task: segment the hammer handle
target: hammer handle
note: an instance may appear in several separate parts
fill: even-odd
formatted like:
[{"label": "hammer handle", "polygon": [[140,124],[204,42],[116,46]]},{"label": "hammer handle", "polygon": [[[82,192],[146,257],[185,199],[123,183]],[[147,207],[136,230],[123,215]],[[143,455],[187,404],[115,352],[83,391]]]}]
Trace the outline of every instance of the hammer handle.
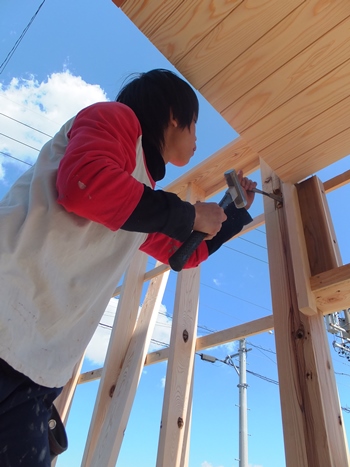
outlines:
[{"label": "hammer handle", "polygon": [[208,234],[198,231],[193,231],[187,239],[169,259],[169,264],[172,269],[177,272],[180,272],[192,254]]}]

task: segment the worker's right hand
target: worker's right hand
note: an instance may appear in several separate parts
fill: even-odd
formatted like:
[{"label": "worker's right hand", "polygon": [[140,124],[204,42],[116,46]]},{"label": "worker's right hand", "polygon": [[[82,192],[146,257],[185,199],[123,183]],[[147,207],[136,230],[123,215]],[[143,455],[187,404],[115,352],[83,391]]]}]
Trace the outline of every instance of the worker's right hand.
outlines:
[{"label": "worker's right hand", "polygon": [[205,240],[210,240],[220,231],[222,223],[227,219],[227,217],[222,208],[216,203],[208,203],[198,202],[194,205],[196,214],[194,223],[193,230],[203,232],[208,234]]}]

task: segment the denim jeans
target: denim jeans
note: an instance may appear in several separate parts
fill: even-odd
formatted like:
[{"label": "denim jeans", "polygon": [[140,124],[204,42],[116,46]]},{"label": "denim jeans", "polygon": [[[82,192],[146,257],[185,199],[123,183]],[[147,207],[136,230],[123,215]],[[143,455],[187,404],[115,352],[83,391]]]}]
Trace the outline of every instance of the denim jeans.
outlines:
[{"label": "denim jeans", "polygon": [[24,375],[16,371],[4,361],[0,359],[0,467],[50,467],[51,462],[48,438],[48,423],[51,412],[52,401],[61,393],[62,388],[49,388],[37,384]]}]

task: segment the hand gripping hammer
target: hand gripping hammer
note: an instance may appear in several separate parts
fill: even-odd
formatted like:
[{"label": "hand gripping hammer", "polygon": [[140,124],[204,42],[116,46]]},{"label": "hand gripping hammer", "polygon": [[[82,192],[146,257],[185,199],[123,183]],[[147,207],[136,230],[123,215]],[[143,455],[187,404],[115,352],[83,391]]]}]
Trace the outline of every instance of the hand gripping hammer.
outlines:
[{"label": "hand gripping hammer", "polygon": [[[205,232],[193,231],[187,239],[169,259],[169,264],[172,269],[177,272],[181,271],[191,255],[207,235]],[[237,208],[242,208],[246,206],[247,202],[245,195],[235,170],[232,169],[225,172],[224,176],[228,186],[224,196],[219,203],[219,206],[224,209],[232,202],[234,202]],[[266,192],[256,188],[251,191],[270,197],[279,203],[282,203],[282,197],[278,195]]]},{"label": "hand gripping hammer", "polygon": [[[184,266],[192,254],[207,235],[207,233],[197,231],[193,231],[187,239],[169,259],[169,264],[172,269],[177,272],[181,271]],[[219,203],[219,206],[224,209],[232,202],[234,202],[237,208],[243,208],[247,203],[245,195],[238,179],[238,177],[234,169],[224,172],[224,176],[228,186],[224,196]]]}]

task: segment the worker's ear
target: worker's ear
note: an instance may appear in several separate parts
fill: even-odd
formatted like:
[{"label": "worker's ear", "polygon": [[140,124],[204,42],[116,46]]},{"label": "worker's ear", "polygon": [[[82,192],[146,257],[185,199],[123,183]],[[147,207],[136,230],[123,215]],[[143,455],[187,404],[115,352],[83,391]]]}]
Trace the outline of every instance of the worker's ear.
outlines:
[{"label": "worker's ear", "polygon": [[179,127],[178,126],[178,120],[174,118],[172,111],[171,109],[170,114],[169,126],[171,126],[175,128]]}]

